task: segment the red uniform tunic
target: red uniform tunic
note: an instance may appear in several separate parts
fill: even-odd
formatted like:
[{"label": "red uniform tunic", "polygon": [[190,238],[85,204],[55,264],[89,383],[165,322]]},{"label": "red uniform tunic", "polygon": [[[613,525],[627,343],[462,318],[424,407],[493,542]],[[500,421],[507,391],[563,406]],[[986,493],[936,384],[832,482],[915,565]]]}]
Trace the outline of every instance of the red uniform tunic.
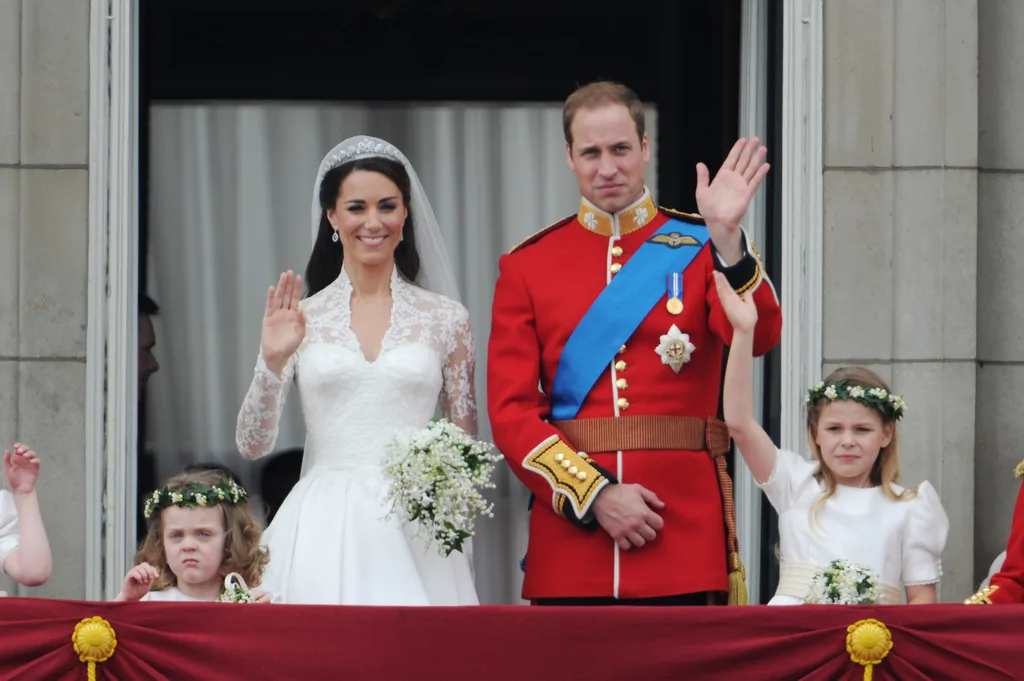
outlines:
[{"label": "red uniform tunic", "polygon": [[[701,218],[658,209],[648,192],[636,204],[611,216],[583,200],[579,213],[539,233],[501,259],[493,305],[488,360],[488,405],[493,439],[520,480],[537,496],[531,514],[523,593],[525,599],[584,597],[641,598],[728,590],[727,551],[723,502],[716,466],[706,451],[653,450],[586,454],[578,452],[551,420],[551,388],[565,343],[596,298],[637,250],[671,218],[703,226]],[[752,291],[759,312],[754,351],[759,356],[778,344],[782,320],[778,300],[752,245],[739,263],[724,269],[708,241],[691,261],[682,276],[682,313],[670,314],[667,294],[652,308],[591,388],[575,418],[626,417],[638,415],[689,416],[704,419],[716,416],[721,384],[723,348],[731,339],[732,327],[720,305],[712,275],[717,266],[739,292]],[[604,486],[619,482],[640,484],[656,493],[667,506],[659,512],[666,524],[654,543],[622,552],[589,514],[591,504]],[[676,372],[657,350],[674,325],[694,346],[688,361]]]},{"label": "red uniform tunic", "polygon": [[[1004,561],[1000,571],[991,578],[989,585],[967,600],[967,604],[1024,604],[1024,487],[1018,494]],[[1024,461],[1018,467],[1018,477],[1024,477]]]}]

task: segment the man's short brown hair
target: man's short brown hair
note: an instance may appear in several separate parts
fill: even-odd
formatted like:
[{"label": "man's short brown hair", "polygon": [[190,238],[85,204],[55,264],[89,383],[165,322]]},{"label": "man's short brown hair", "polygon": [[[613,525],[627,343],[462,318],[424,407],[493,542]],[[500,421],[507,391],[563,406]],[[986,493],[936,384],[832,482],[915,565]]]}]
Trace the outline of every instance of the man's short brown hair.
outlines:
[{"label": "man's short brown hair", "polygon": [[582,109],[593,109],[608,105],[613,105],[617,104],[625,106],[635,123],[639,139],[642,140],[645,133],[645,121],[643,105],[636,93],[629,88],[619,83],[608,81],[597,81],[578,88],[566,99],[563,108],[563,130],[566,143],[572,145],[571,125],[578,111]]}]

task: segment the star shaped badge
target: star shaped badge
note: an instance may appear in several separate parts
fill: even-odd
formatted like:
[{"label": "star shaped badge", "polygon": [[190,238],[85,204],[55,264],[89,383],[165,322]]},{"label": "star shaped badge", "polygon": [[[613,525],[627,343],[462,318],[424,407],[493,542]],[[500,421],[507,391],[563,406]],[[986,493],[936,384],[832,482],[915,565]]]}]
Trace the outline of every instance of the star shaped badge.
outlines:
[{"label": "star shaped badge", "polygon": [[683,364],[690,362],[691,355],[697,348],[690,342],[689,335],[681,332],[673,323],[667,334],[660,336],[660,343],[656,349],[657,354],[662,358],[662,363],[667,365],[678,374]]}]

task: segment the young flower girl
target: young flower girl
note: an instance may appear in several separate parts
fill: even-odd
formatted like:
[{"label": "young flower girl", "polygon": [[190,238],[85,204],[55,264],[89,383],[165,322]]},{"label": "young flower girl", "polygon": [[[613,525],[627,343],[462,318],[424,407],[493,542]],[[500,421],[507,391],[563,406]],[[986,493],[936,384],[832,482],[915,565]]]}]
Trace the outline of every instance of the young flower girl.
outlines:
[{"label": "young flower girl", "polygon": [[145,500],[144,513],[149,523],[147,535],[136,556],[136,566],[127,573],[122,590],[114,601],[188,601],[271,602],[272,597],[261,590],[248,591],[260,584],[269,554],[260,544],[262,530],[248,503],[246,491],[220,470],[194,470],[174,477]]},{"label": "young flower girl", "polygon": [[52,569],[51,550],[41,516],[36,487],[40,468],[40,463],[35,452],[25,445],[17,442],[12,450],[5,450],[3,458],[4,471],[9,490],[0,490],[0,566],[4,572],[20,584],[27,586],[40,586],[49,579]]},{"label": "young flower girl", "polygon": [[724,415],[731,434],[752,473],[779,515],[781,565],[779,587],[769,604],[834,603],[847,604],[900,603],[904,587],[908,604],[936,603],[942,556],[949,522],[932,484],[923,481],[916,489],[897,485],[900,476],[897,423],[906,412],[902,398],[892,394],[878,376],[864,368],[841,368],[807,392],[807,433],[814,461],[777,448],[753,416],[752,342],[757,310],[748,297],[739,297],[720,273],[715,273],[718,294],[733,328],[723,393]]}]

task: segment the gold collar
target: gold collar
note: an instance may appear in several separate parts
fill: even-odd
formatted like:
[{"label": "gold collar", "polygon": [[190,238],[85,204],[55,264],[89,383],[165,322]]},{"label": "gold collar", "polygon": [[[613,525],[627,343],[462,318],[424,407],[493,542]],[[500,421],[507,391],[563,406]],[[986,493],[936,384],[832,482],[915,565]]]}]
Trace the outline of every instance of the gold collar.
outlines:
[{"label": "gold collar", "polygon": [[625,235],[638,229],[648,224],[656,217],[658,210],[649,190],[645,187],[644,193],[638,201],[614,214],[608,213],[598,208],[586,199],[581,199],[581,203],[577,218],[578,222],[588,230],[600,235],[608,237]]}]

